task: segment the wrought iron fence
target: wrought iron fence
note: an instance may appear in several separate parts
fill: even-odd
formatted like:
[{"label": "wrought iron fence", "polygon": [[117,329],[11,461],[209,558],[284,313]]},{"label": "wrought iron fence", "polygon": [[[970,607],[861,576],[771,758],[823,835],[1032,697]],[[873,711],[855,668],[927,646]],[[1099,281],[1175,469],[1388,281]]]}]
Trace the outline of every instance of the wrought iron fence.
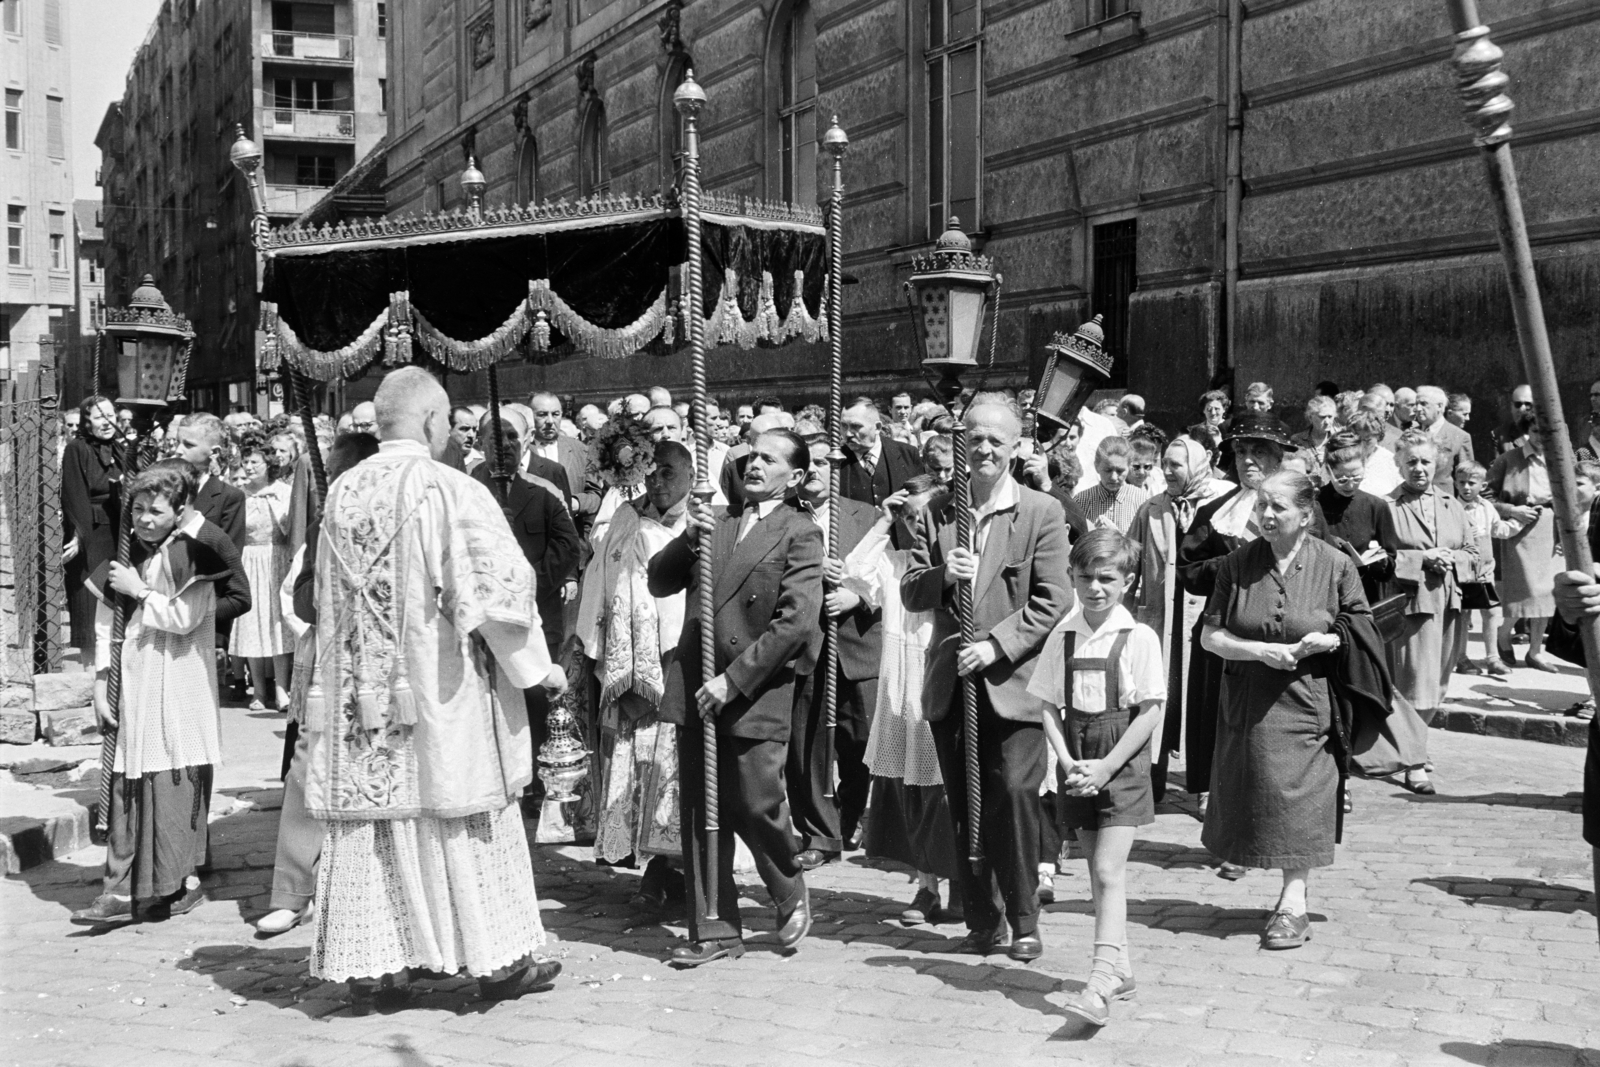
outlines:
[{"label": "wrought iron fence", "polygon": [[63,581],[60,499],[60,421],[56,376],[57,344],[46,336],[39,341],[39,362],[0,383],[0,520],[0,596],[9,602],[0,606],[3,623],[0,681],[17,682],[60,669],[63,642],[62,617],[66,604]]}]

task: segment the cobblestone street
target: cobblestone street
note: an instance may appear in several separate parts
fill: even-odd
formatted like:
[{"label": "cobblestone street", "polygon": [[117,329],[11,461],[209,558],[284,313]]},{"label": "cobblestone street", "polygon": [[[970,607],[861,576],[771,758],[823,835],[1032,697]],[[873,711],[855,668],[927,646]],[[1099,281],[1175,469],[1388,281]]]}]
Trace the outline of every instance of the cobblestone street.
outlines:
[{"label": "cobblestone street", "polygon": [[637,874],[589,865],[586,849],[535,849],[543,916],[566,969],[553,990],[485,1008],[469,982],[419,983],[406,1010],[351,1018],[343,987],[312,982],[306,975],[309,929],[260,942],[246,923],[265,910],[276,827],[278,720],[230,708],[220,791],[239,809],[213,823],[216,864],[208,901],[188,917],[97,934],[67,924],[67,912],[95,896],[100,850],[90,849],[8,879],[0,890],[4,1062],[31,1065],[307,1065],[439,1067],[450,1064],[953,1064],[986,1063],[1182,1064],[1545,1065],[1600,1064],[1600,1023],[1593,1010],[1600,979],[1587,852],[1578,834],[1582,749],[1435,731],[1432,741],[1441,796],[1420,799],[1386,782],[1360,781],[1337,866],[1313,875],[1314,940],[1298,952],[1263,953],[1256,937],[1275,887],[1260,871],[1235,884],[1215,878],[1192,813],[1168,807],[1139,842],[1130,871],[1131,941],[1140,994],[1102,1033],[1085,1029],[1046,999],[1062,978],[1073,988],[1087,973],[1092,921],[1081,862],[1061,877],[1043,925],[1047,954],[1032,967],[951,955],[956,926],[903,929],[894,919],[912,891],[905,874],[850,861],[812,876],[819,925],[793,957],[778,954],[770,909],[755,912],[752,951],[742,959],[681,974],[663,962],[682,926],[644,921],[626,906]]}]

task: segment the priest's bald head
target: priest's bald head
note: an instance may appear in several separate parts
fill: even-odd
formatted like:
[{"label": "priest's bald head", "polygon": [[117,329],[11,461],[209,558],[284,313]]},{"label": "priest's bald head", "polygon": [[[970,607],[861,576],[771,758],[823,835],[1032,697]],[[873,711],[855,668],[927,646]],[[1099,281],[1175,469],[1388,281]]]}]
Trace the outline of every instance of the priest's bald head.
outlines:
[{"label": "priest's bald head", "polygon": [[421,367],[409,366],[390,372],[381,382],[373,400],[380,441],[409,440],[425,445],[435,460],[442,457],[449,442],[450,428],[448,394],[432,375]]}]

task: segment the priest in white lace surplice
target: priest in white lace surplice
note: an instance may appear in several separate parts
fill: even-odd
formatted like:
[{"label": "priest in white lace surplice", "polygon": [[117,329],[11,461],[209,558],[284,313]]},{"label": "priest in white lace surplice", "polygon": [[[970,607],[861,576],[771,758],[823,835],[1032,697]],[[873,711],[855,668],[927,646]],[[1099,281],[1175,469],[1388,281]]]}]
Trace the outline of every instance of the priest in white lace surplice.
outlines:
[{"label": "priest in white lace surplice", "polygon": [[634,904],[659,908],[665,905],[671,879],[671,858],[681,857],[676,726],[660,719],[658,712],[664,689],[663,662],[677,646],[685,613],[685,593],[655,599],[648,591],[648,561],[684,529],[689,491],[694,475],[694,459],[681,443],[663,440],[655,446],[655,468],[645,480],[646,496],[617,509],[591,565],[579,611],[577,632],[598,681],[600,722],[608,749],[594,851],[597,859],[615,863],[630,855],[649,859]]},{"label": "priest in white lace surplice", "polygon": [[407,367],[387,375],[375,396],[381,450],[334,481],[326,501],[317,557],[318,667],[306,699],[307,762],[306,807],[328,827],[316,892],[319,905],[310,969],[318,978],[349,980],[359,1007],[384,987],[403,984],[409,969],[476,976],[486,997],[509,996],[553,975],[559,965],[532,961],[545,940],[517,798],[534,771],[522,687],[565,688],[562,672],[550,662],[535,602],[534,576],[489,489],[436,461],[449,437],[448,396],[425,370]]}]

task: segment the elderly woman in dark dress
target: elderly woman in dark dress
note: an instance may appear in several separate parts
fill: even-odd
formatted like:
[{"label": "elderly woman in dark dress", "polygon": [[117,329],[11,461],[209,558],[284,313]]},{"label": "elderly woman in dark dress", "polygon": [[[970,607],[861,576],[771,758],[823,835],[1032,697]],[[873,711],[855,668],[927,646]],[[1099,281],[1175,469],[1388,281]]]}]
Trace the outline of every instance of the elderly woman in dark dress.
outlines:
[{"label": "elderly woman in dark dress", "polygon": [[1369,604],[1375,604],[1387,594],[1387,585],[1393,574],[1393,560],[1386,548],[1393,540],[1393,520],[1388,500],[1358,488],[1366,475],[1366,447],[1360,435],[1346,431],[1336,435],[1327,442],[1324,462],[1330,481],[1318,492],[1318,502],[1331,536],[1348,542],[1352,550],[1362,561],[1359,571]]},{"label": "elderly woman in dark dress", "polygon": [[1202,837],[1205,847],[1227,863],[1282,870],[1282,892],[1262,934],[1265,949],[1299,948],[1310,936],[1306,899],[1309,870],[1333,863],[1340,775],[1334,753],[1330,680],[1340,639],[1331,632],[1340,613],[1370,614],[1355,564],[1345,554],[1314,535],[1315,486],[1307,475],[1285,470],[1263,481],[1253,509],[1261,537],[1226,557],[1217,570],[1203,622],[1202,647],[1227,662],[1222,684],[1209,805]]},{"label": "elderly woman in dark dress", "polygon": [[[1266,478],[1277,471],[1291,444],[1285,426],[1268,413],[1245,412],[1235,419],[1226,444],[1231,449],[1238,485],[1198,508],[1177,550],[1177,577],[1185,594],[1209,598],[1217,571],[1228,554],[1259,536],[1253,514],[1259,487]],[[1199,795],[1201,813],[1205,811],[1212,769],[1219,696],[1222,684],[1223,662],[1204,648],[1201,642],[1201,624],[1197,621],[1191,636],[1193,646],[1189,664],[1187,694],[1180,714],[1171,703],[1162,732],[1162,750],[1177,751],[1181,731],[1185,762],[1186,791]],[[1225,861],[1218,873],[1229,880],[1244,877],[1245,869]]]},{"label": "elderly woman in dark dress", "polygon": [[71,646],[80,650],[80,663],[93,665],[96,598],[84,582],[95,569],[115,556],[118,531],[118,491],[124,445],[120,441],[115,407],[109,399],[93,395],[80,403],[79,435],[68,443],[62,458],[61,481],[65,582],[71,626]]}]

